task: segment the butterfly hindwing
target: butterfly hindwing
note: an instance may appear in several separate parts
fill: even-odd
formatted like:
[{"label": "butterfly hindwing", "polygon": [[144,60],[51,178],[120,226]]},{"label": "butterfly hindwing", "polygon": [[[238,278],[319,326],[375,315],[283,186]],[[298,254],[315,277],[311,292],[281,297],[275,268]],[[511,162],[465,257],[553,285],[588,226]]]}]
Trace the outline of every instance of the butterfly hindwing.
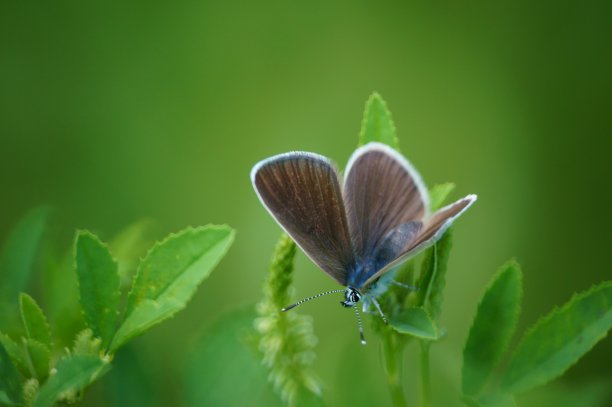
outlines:
[{"label": "butterfly hindwing", "polygon": [[402,250],[398,252],[396,258],[368,278],[361,287],[367,287],[379,278],[381,275],[419,253],[419,252],[432,245],[441,238],[444,233],[458,217],[470,207],[477,199],[476,195],[469,195],[435,212],[429,219],[425,221],[424,226],[419,232],[417,236]]},{"label": "butterfly hindwing", "polygon": [[310,153],[294,152],[272,157],[257,164],[253,169],[251,177],[255,189],[260,199],[269,212],[312,261],[341,284],[346,286],[347,272],[352,268],[354,257],[338,174],[333,164],[325,157]]}]

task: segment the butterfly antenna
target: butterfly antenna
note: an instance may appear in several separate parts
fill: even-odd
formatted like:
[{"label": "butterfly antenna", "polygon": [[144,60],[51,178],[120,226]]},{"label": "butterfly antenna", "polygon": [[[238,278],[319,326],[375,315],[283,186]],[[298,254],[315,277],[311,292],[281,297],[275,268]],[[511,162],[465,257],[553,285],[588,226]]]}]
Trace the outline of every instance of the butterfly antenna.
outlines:
[{"label": "butterfly antenna", "polygon": [[361,343],[362,345],[366,345],[366,341],[364,337],[363,329],[361,320],[360,315],[358,309],[358,308],[355,304],[354,308],[356,313],[358,324],[359,331]]},{"label": "butterfly antenna", "polygon": [[338,290],[333,290],[321,293],[301,300],[291,305],[281,309],[282,312],[285,312],[294,308],[306,302],[328,294],[344,292],[346,290],[342,289],[336,289]]}]

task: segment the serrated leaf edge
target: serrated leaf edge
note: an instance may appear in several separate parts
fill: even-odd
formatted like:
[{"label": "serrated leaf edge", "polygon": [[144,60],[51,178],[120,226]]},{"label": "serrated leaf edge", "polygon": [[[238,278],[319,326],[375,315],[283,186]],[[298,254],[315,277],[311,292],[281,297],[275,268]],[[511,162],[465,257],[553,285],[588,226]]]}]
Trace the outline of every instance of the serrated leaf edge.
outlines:
[{"label": "serrated leaf edge", "polygon": [[368,113],[371,108],[373,103],[380,102],[388,117],[390,126],[392,128],[393,136],[392,138],[395,145],[389,145],[391,147],[399,152],[399,140],[397,136],[397,130],[390,110],[386,102],[378,92],[374,91],[369,97],[366,102],[362,118],[360,130],[358,138],[359,147],[366,144],[365,139],[365,133],[366,123],[368,119]]},{"label": "serrated leaf edge", "polygon": [[[213,265],[211,269],[215,268],[226,254],[234,240],[236,231],[228,225],[224,224],[220,225],[207,225],[196,227],[190,226],[178,232],[171,233],[163,239],[155,243],[147,252],[141,260],[136,274],[133,280],[132,288],[128,297],[128,306],[130,297],[136,284],[136,280],[140,274],[141,269],[140,265],[147,259],[151,252],[161,245],[174,238],[181,237],[186,234],[192,234],[204,230],[225,230],[229,232],[227,236],[227,245],[223,253]],[[189,300],[177,306],[176,310],[163,316],[159,319],[147,325],[143,332],[127,336],[118,344],[115,343],[115,339],[120,331],[123,325],[129,318],[136,307],[140,302],[133,306],[131,310],[126,309],[125,315],[116,331],[115,336],[108,347],[111,354],[115,352],[128,341],[141,334],[152,327],[171,318],[177,313],[186,307],[190,299]],[[156,299],[147,298],[142,301],[147,301],[156,302]],[[166,291],[173,284],[168,284],[161,293]]]},{"label": "serrated leaf edge", "polygon": [[[496,273],[483,292],[477,306],[475,315],[468,331],[468,338],[466,340],[462,350],[462,365],[461,369],[462,375],[462,381],[461,386],[463,392],[463,371],[465,363],[465,353],[468,341],[471,335],[476,319],[480,312],[484,298],[489,291],[495,284],[505,271],[515,266],[518,271],[519,283],[519,301],[514,318],[514,322],[512,326],[511,332],[502,347],[502,350],[497,358],[493,363],[493,368],[499,365],[500,362],[507,353],[511,340],[515,333],[522,310],[521,302],[523,295],[523,275],[521,266],[516,259],[512,258],[499,267]],[[475,395],[465,395],[473,398],[478,395],[482,389],[482,385],[480,389]]]},{"label": "serrated leaf edge", "polygon": [[[561,306],[556,306],[547,314],[536,321],[531,327],[526,330],[517,346],[512,353],[508,367],[516,355],[518,350],[520,350],[526,340],[542,325],[548,322],[554,317],[570,308],[574,303],[586,297],[599,290],[610,287],[612,288],[612,281],[606,280],[593,285],[587,290],[573,294],[569,300]],[[560,377],[579,361],[584,355],[577,358],[555,377],[547,381],[526,389],[515,390],[510,387],[506,387],[504,383],[506,376],[502,377],[502,388],[513,394],[523,392],[544,385],[557,378]],[[589,352],[595,345],[607,336],[607,332],[605,332],[594,342],[592,347],[587,350],[585,354]]]},{"label": "serrated leaf edge", "polygon": [[[94,233],[86,229],[80,229],[76,231],[73,246],[73,268],[76,275],[76,281],[81,315],[83,316],[86,326],[94,332],[94,327],[89,325],[96,325],[91,321],[89,321],[82,304],[80,280],[77,269],[78,266],[77,261],[77,250],[78,242],[81,236],[86,236],[92,238],[98,244],[106,250],[110,257],[112,262],[115,267],[115,272],[117,275],[118,284],[115,292],[120,300],[121,298],[121,281],[118,272],[118,262],[111,252],[109,244],[103,241]],[[117,317],[115,323],[115,328],[113,333],[109,338],[106,348],[110,347],[110,345],[118,328],[119,316],[119,310],[117,310]],[[104,338],[98,337],[103,342],[104,342]]]},{"label": "serrated leaf edge", "polygon": [[[148,259],[151,254],[161,246],[165,244],[169,241],[173,240],[188,234],[194,235],[196,233],[205,230],[227,230],[229,233],[229,244],[233,242],[235,235],[235,230],[228,225],[223,224],[221,225],[207,225],[195,227],[189,226],[177,232],[172,232],[162,239],[155,242],[153,245],[139,262],[136,273],[132,281],[132,286],[128,294],[128,298],[125,315],[123,320],[127,319],[133,310],[135,305],[132,304],[135,287],[137,286],[137,282],[142,278],[142,264]],[[161,292],[163,293],[172,284],[168,284]]]},{"label": "serrated leaf edge", "polygon": [[[51,330],[50,325],[46,316],[42,309],[38,304],[33,297],[28,294],[22,291],[19,296],[19,308],[25,332],[28,338],[33,339],[40,343],[44,345],[50,350],[51,350],[53,344]],[[31,302],[34,306],[37,311],[42,317],[42,321],[49,339],[48,345],[40,341],[36,338],[32,338],[31,334],[29,331],[28,324],[25,319],[25,316],[23,310],[23,303],[24,299]]]}]

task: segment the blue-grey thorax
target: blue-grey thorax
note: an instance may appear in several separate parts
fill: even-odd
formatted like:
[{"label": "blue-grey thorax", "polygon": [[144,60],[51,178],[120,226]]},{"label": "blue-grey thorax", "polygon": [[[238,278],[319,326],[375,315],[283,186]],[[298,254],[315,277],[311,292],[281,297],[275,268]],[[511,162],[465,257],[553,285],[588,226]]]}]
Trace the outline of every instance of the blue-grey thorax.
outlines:
[{"label": "blue-grey thorax", "polygon": [[[352,271],[348,273],[347,286],[351,286],[363,291],[363,286],[368,279],[378,271],[379,271],[382,265],[378,264],[372,260],[366,260],[355,265]],[[386,289],[393,277],[395,271],[391,270],[382,275],[379,279],[368,287],[366,291],[372,292],[373,291],[379,291],[383,289],[378,295],[382,294]]]}]

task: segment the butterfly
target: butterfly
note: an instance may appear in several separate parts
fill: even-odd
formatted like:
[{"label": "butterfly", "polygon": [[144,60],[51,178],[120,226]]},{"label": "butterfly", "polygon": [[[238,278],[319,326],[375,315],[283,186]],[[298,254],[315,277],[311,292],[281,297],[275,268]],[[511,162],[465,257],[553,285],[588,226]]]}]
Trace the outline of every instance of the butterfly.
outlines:
[{"label": "butterfly", "polygon": [[361,342],[365,343],[359,312],[356,304],[363,300],[365,312],[372,303],[386,323],[386,319],[376,297],[387,288],[380,277],[437,241],[454,221],[476,201],[478,196],[471,194],[431,214],[428,192],[418,172],[400,153],[385,144],[371,142],[357,149],[349,159],[343,178],[330,158],[307,152],[291,152],[274,156],[258,162],[251,171],[251,180],[260,201],[281,227],[315,264],[345,288],[340,290],[332,290],[306,298],[281,310],[287,311],[305,302],[324,295],[343,292],[345,300],[340,303],[345,307],[353,307],[357,316]]}]

